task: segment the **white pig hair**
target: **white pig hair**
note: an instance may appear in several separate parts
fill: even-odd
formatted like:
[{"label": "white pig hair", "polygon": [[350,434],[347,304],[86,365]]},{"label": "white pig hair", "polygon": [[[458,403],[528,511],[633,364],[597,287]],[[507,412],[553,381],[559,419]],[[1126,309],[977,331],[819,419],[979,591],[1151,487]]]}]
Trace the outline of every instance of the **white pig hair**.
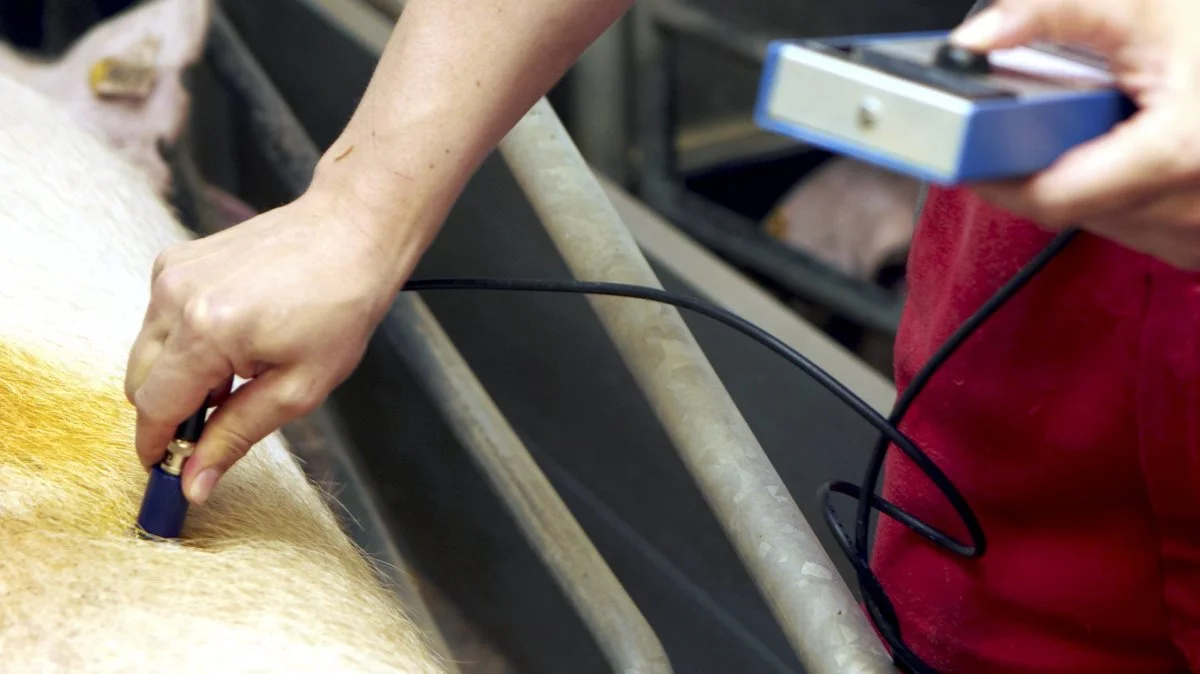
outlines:
[{"label": "white pig hair", "polygon": [[123,395],[124,364],[148,303],[152,262],[163,247],[189,238],[156,193],[152,180],[79,126],[66,111],[22,83],[0,77],[0,670],[11,672],[185,673],[288,672],[293,674],[390,672],[429,674],[443,671],[442,665],[369,562],[342,531],[324,495],[306,478],[278,433],[256,446],[220,483],[208,505],[191,509],[182,544],[142,541],[130,533],[147,477],[133,450],[134,414]]}]

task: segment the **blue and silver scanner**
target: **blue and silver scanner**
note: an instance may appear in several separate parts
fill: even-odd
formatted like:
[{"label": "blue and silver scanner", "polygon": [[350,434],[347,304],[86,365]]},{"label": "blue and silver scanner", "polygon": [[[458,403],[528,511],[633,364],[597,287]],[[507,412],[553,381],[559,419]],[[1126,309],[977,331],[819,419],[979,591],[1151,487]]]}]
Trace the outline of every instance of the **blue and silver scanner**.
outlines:
[{"label": "blue and silver scanner", "polygon": [[1070,148],[1104,134],[1135,111],[1132,102],[1117,89],[1104,61],[1085,51],[1041,44],[974,55],[947,47],[948,32],[880,35],[801,41],[775,41],[769,44],[755,110],[755,122],[763,129],[787,136],[803,143],[933,183],[945,185],[1025,177],[1046,168]]}]

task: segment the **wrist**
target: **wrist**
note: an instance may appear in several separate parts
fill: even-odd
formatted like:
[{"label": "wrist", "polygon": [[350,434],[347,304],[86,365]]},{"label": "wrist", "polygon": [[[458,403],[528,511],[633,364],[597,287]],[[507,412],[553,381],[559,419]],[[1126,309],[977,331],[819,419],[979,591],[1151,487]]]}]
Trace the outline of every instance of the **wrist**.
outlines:
[{"label": "wrist", "polygon": [[357,235],[366,236],[373,255],[385,266],[385,281],[398,290],[435,237],[465,181],[431,171],[421,173],[383,165],[357,143],[343,137],[333,144],[320,160],[304,198],[338,221],[348,223]]}]

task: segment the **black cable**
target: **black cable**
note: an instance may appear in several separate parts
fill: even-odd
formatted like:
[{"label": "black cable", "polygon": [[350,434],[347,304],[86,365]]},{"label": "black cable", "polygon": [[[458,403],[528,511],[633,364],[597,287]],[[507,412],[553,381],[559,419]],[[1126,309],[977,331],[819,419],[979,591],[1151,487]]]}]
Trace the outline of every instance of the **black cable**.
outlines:
[{"label": "black cable", "polygon": [[[888,446],[888,439],[882,436],[874,448],[862,485],[837,482],[822,486],[822,498],[825,517],[841,547],[858,573],[865,605],[872,620],[892,648],[895,662],[913,674],[937,674],[935,670],[904,645],[895,610],[874,573],[869,569],[867,541],[872,507],[908,525],[918,533],[925,533],[909,524],[920,520],[874,494]],[[1063,231],[997,291],[948,338],[914,377],[899,397],[888,420],[897,430],[916,398],[925,388],[937,371],[980,326],[1014,296],[1076,237],[1079,230],[1072,228]],[[980,557],[986,549],[986,541],[979,523],[968,508],[969,518],[962,518],[975,545],[970,547],[962,546],[947,536],[925,536],[934,543],[964,557]],[[849,496],[857,500],[855,539],[851,542],[837,518],[830,499],[831,492]]]},{"label": "black cable", "polygon": [[534,291],[539,292],[614,296],[653,301],[691,310],[742,332],[798,367],[831,392],[898,446],[907,447],[915,454],[921,453],[906,437],[897,433],[886,418],[829,374],[790,346],[751,322],[723,308],[699,299],[643,286],[615,283],[567,280],[477,278],[413,279],[403,286],[404,291],[471,290]]},{"label": "black cable", "polygon": [[[1004,285],[948,338],[900,395],[891,415],[887,418],[798,351],[756,325],[730,311],[706,301],[650,287],[616,283],[569,280],[479,278],[410,279],[403,291],[477,290],[518,291],[617,296],[664,303],[698,313],[747,335],[808,374],[882,434],[870,458],[862,485],[841,482],[825,483],[820,491],[826,521],[856,572],[868,614],[891,650],[896,665],[910,674],[938,674],[903,643],[895,609],[875,574],[870,570],[867,554],[870,514],[872,507],[893,518],[940,547],[964,557],[973,558],[984,554],[986,544],[982,527],[955,485],[909,437],[898,428],[918,394],[923,390],[938,370],[957,350],[964,341],[1062,251],[1078,232],[1066,229]],[[963,544],[874,494],[887,449],[893,444],[915,463],[947,500],[967,530],[972,543]],[[838,520],[830,498],[835,492],[858,500],[854,541]]]}]

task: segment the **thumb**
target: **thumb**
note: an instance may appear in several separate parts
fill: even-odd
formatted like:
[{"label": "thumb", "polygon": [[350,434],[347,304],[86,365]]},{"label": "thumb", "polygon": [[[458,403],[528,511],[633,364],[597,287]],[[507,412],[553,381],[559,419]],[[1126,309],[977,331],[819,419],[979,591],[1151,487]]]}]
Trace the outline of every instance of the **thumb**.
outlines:
[{"label": "thumb", "polygon": [[1093,0],[996,0],[988,8],[969,18],[950,35],[949,40],[957,46],[979,52],[1021,46],[1038,40],[1063,45],[1071,44],[1090,47],[1104,53],[1114,50],[1126,32],[1132,17],[1128,16],[1134,3],[1100,2]]},{"label": "thumb", "polygon": [[309,412],[320,404],[321,398],[311,377],[303,376],[299,370],[270,369],[238,388],[210,416],[194,454],[186,463],[182,477],[184,493],[193,504],[201,505],[207,500],[216,484],[235,463],[247,455],[251,448],[268,435],[294,419]]}]

